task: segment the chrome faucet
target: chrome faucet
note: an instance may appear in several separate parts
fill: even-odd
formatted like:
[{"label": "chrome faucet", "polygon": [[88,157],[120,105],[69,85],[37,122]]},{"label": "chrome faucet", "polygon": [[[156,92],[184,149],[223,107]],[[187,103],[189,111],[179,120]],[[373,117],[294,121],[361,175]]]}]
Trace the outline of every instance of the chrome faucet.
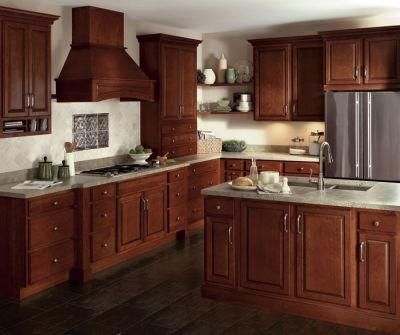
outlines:
[{"label": "chrome faucet", "polygon": [[[310,178],[310,182],[313,183],[317,184],[317,190],[325,190],[324,171],[324,162],[326,158],[329,164],[333,163],[333,158],[331,153],[331,149],[329,143],[325,141],[325,142],[321,143],[320,149],[319,152],[319,175],[317,180],[312,180],[311,175],[312,177],[312,171],[311,169]],[[327,151],[327,157],[324,156]]]}]

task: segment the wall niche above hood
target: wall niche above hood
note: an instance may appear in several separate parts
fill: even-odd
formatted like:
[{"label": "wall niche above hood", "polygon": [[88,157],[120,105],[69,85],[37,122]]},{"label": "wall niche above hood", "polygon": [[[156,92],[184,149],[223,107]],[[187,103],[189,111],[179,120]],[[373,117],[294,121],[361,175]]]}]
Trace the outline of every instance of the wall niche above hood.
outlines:
[{"label": "wall niche above hood", "polygon": [[149,79],[134,61],[127,53],[124,47],[124,17],[123,13],[90,6],[72,8],[72,40],[71,49],[60,74],[56,81],[56,93],[58,102],[94,102],[114,98],[123,98],[140,101],[154,101],[155,87],[155,81]]}]

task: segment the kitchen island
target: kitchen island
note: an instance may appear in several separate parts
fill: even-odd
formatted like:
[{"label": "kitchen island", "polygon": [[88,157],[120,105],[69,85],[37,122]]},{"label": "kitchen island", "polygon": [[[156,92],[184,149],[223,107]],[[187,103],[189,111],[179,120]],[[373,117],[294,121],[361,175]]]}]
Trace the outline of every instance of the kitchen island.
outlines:
[{"label": "kitchen island", "polygon": [[400,185],[393,183],[363,182],[328,180],[327,183],[337,188],[319,191],[307,184],[306,178],[290,178],[292,195],[260,194],[256,192],[232,190],[227,183],[205,189],[201,192],[205,197],[205,282],[203,288],[204,297],[241,302],[308,317],[396,334],[400,334],[400,267],[399,244]]}]

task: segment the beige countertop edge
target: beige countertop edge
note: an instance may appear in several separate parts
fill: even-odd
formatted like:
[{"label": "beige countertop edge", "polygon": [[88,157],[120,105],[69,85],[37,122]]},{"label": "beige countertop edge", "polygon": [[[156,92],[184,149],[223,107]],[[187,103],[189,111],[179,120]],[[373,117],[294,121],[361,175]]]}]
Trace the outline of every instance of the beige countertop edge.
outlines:
[{"label": "beige countertop edge", "polygon": [[[329,190],[321,191],[304,187],[291,187],[294,194],[288,195],[272,195],[274,194],[261,195],[253,191],[239,191],[231,189],[227,183],[222,184],[207,188],[202,190],[202,194],[206,196],[216,196],[258,200],[267,201],[295,203],[311,205],[331,206],[352,208],[384,210],[400,211],[400,184],[392,183],[376,182],[374,183],[368,182],[374,185],[369,191]],[[342,180],[337,183],[358,185],[361,181]]]}]

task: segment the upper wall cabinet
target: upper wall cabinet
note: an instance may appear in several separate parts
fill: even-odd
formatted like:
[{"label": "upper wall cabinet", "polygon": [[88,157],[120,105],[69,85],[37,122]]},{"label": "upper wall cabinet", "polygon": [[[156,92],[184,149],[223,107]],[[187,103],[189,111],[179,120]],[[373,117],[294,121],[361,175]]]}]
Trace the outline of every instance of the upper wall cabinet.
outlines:
[{"label": "upper wall cabinet", "polygon": [[255,81],[255,119],[264,121],[282,120],[305,121],[324,120],[323,71],[323,53],[322,42],[319,36],[305,36],[304,37],[261,39],[249,41],[254,47]]},{"label": "upper wall cabinet", "polygon": [[[2,34],[1,52],[2,58],[2,88],[0,92],[2,100],[1,106],[2,111],[0,117],[1,122],[0,131],[0,137],[27,135],[32,135],[41,130],[41,134],[50,132],[51,102],[51,25],[58,17],[50,15],[4,8],[0,8],[0,15]],[[47,121],[40,126],[39,121],[44,119]]]},{"label": "upper wall cabinet", "polygon": [[321,33],[324,41],[325,51],[325,90],[374,90],[395,89],[400,87],[400,52],[399,47],[400,35],[400,31],[399,27],[386,27],[382,28],[376,28],[360,29],[325,32]]}]

